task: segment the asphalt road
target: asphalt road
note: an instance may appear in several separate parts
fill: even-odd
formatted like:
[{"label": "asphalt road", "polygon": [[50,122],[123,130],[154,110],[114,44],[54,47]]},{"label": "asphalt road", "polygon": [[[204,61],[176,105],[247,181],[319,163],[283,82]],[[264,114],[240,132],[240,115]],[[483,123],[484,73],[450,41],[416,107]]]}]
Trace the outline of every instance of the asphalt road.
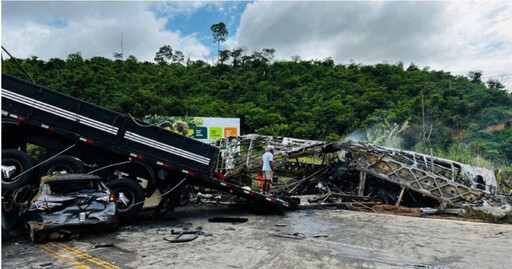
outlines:
[{"label": "asphalt road", "polygon": [[[502,225],[366,213],[341,210],[306,210],[287,212],[281,215],[254,215],[240,209],[191,206],[177,209],[175,216],[177,221],[154,221],[144,220],[139,223],[122,227],[117,232],[83,236],[72,241],[49,242],[43,245],[33,245],[26,239],[12,240],[2,244],[2,268],[222,268],[509,268],[512,263],[511,247],[512,237],[512,225]],[[189,243],[171,243],[162,239],[172,237],[171,230],[194,229],[199,227],[205,233]],[[210,223],[207,219],[215,216],[248,217],[247,223]],[[301,239],[273,236],[301,233],[306,237]],[[96,244],[114,243],[114,247],[94,248]],[[323,233],[328,237],[313,237]]]}]

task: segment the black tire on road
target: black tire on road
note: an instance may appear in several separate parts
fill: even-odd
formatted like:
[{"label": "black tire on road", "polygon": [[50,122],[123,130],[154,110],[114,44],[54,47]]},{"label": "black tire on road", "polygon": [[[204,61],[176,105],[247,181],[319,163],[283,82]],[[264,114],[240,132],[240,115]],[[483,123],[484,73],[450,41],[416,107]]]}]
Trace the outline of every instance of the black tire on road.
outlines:
[{"label": "black tire on road", "polygon": [[85,173],[85,168],[82,162],[70,156],[65,155],[61,155],[56,157],[41,165],[39,170],[39,174],[42,178],[42,176],[51,175],[55,173],[61,172],[70,173]]},{"label": "black tire on road", "polygon": [[30,184],[34,182],[34,171],[32,170],[15,179],[14,178],[24,172],[28,170],[34,166],[34,161],[26,153],[13,149],[2,150],[2,166],[15,167],[15,173],[9,177],[5,177],[2,171],[2,191],[13,190]]},{"label": "black tire on road", "polygon": [[[121,179],[116,179],[109,182],[107,184],[111,191],[116,195],[117,199],[117,215],[120,221],[132,221],[142,208],[145,197],[143,188],[135,181],[130,179],[119,178]],[[126,200],[128,200],[126,204],[122,201],[120,196],[121,192]]]}]

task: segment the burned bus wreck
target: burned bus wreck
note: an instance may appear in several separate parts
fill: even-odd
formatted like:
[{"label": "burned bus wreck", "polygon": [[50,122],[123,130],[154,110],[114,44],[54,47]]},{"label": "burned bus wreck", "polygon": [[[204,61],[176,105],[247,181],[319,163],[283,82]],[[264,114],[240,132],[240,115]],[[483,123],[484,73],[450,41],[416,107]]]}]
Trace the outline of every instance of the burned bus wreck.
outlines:
[{"label": "burned bus wreck", "polygon": [[411,151],[382,147],[367,143],[348,141],[328,142],[255,135],[247,135],[215,141],[221,149],[221,161],[217,169],[226,175],[226,181],[257,188],[258,176],[261,172],[261,155],[265,146],[270,145],[275,147],[274,183],[272,189],[273,195],[279,195],[296,197],[307,196],[308,203],[327,204],[339,204],[355,202],[362,204],[372,205],[377,203],[415,207],[433,207],[442,211],[453,208],[464,209],[470,208],[483,210],[491,214],[501,215],[511,211],[510,197],[497,194],[497,181],[493,172],[486,169]]}]

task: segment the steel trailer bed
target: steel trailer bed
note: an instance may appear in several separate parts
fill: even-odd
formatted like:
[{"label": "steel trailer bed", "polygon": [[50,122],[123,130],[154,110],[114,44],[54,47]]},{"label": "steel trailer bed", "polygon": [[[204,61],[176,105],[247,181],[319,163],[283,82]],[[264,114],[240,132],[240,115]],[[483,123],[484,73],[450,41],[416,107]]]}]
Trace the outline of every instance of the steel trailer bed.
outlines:
[{"label": "steel trailer bed", "polygon": [[[19,135],[25,137],[26,141],[46,148],[61,150],[71,145],[75,145],[72,151],[73,156],[77,155],[86,162],[112,163],[116,161],[129,159],[152,167],[164,169],[189,175],[195,182],[251,200],[283,207],[295,207],[292,204],[278,198],[267,197],[260,194],[226,182],[213,177],[219,154],[218,148],[164,129],[133,119],[129,116],[106,109],[67,95],[20,79],[6,74],[2,74],[2,124],[6,122],[23,127],[25,134]],[[10,143],[9,138],[3,136],[2,143]]]}]

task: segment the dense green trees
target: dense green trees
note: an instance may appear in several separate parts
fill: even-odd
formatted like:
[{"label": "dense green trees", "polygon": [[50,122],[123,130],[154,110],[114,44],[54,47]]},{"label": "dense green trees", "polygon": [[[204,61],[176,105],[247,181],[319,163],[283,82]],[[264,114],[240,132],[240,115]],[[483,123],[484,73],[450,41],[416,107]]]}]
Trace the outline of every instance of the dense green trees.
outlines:
[{"label": "dense green trees", "polygon": [[[479,71],[472,72],[469,77],[453,76],[449,72],[421,69],[413,64],[406,67],[401,63],[394,64],[380,63],[375,65],[347,64],[335,64],[332,59],[306,61],[297,56],[291,61],[273,61],[275,50],[267,49],[250,53],[244,47],[220,51],[218,65],[212,66],[201,60],[184,62],[182,53],[174,50],[169,46],[164,46],[156,54],[155,63],[138,61],[134,56],[113,60],[101,57],[83,59],[79,52],[70,55],[65,59],[50,59],[44,62],[36,57],[19,60],[39,84],[115,110],[141,117],[148,114],[238,117],[242,119],[242,133],[257,132],[267,134],[276,134],[308,139],[336,139],[358,132],[362,139],[385,122],[402,124],[408,119],[409,125],[401,134],[400,147],[421,149],[427,139],[436,150],[448,152],[449,148],[465,145],[472,151],[483,155],[501,164],[512,162],[512,131],[509,123],[502,130],[488,131],[484,130],[490,125],[510,122],[512,118],[512,95],[503,90],[503,85],[491,80],[485,84]],[[27,78],[10,58],[3,61],[3,71],[21,78]]]},{"label": "dense green trees", "polygon": [[163,45],[156,54],[154,59],[158,64],[179,63],[183,62],[184,60],[184,55],[181,51],[177,50],[173,50],[170,45]]}]

